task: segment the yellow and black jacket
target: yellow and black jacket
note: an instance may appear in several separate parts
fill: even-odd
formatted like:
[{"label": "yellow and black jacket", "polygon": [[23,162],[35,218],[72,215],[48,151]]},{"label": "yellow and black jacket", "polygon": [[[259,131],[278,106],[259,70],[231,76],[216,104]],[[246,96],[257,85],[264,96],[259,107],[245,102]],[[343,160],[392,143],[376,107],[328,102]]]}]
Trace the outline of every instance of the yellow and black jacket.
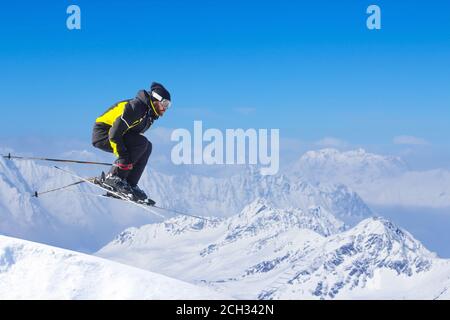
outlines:
[{"label": "yellow and black jacket", "polygon": [[135,98],[119,102],[110,107],[107,111],[97,118],[94,127],[92,139],[92,143],[94,146],[100,141],[108,138],[114,154],[120,158],[127,157],[128,153],[122,137],[128,132],[143,133],[151,126],[154,120],[158,119],[158,116],[148,93],[144,90],[140,90]]}]

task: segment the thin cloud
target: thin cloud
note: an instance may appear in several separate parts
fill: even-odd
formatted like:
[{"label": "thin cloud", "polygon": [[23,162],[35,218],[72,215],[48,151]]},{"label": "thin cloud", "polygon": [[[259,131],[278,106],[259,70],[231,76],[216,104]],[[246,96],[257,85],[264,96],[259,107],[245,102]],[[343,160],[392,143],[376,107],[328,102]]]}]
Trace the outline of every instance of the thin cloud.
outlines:
[{"label": "thin cloud", "polygon": [[422,138],[412,136],[402,135],[401,136],[397,136],[393,138],[393,143],[399,145],[429,145],[429,142]]},{"label": "thin cloud", "polygon": [[195,117],[199,118],[206,117],[214,117],[219,116],[217,112],[211,110],[211,108],[205,107],[185,107],[177,109],[177,113],[183,114],[184,115],[188,115],[191,117]]},{"label": "thin cloud", "polygon": [[246,115],[245,116],[254,114],[256,112],[256,108],[248,107],[243,107],[239,108],[234,108],[234,111],[242,115]]},{"label": "thin cloud", "polygon": [[315,144],[320,147],[328,147],[343,148],[349,145],[348,144],[346,141],[333,137],[324,137],[324,138],[316,142]]}]

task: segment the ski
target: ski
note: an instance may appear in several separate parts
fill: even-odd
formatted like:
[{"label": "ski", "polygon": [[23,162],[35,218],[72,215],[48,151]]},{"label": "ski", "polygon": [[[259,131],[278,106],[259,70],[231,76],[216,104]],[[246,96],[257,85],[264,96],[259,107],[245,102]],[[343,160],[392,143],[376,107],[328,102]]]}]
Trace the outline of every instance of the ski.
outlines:
[{"label": "ski", "polygon": [[[154,208],[167,212],[171,212],[177,214],[191,217],[210,222],[214,221],[207,218],[194,215],[172,209],[165,208],[155,205],[151,205],[152,208]],[[74,190],[65,190],[68,191],[73,192],[79,194],[81,194],[93,197],[110,199],[112,200],[123,201],[123,199],[119,198],[117,198],[105,195],[101,195],[85,192]],[[151,206],[147,204],[146,204],[144,205]]]},{"label": "ski", "polygon": [[135,205],[161,218],[167,218],[167,217],[158,213],[153,210],[152,210],[151,206],[139,203],[130,199],[127,197],[119,193],[106,188],[99,184],[86,178],[84,178],[68,170],[63,169],[57,166],[53,166],[55,168],[72,176],[72,177],[76,178],[105,191],[108,192],[125,201]]},{"label": "ski", "polygon": [[194,215],[178,211],[173,209],[169,209],[157,206],[158,205],[153,205],[153,207],[158,209],[166,211],[175,213],[181,215],[187,216],[199,219],[206,221],[212,222],[213,221],[207,218]]}]

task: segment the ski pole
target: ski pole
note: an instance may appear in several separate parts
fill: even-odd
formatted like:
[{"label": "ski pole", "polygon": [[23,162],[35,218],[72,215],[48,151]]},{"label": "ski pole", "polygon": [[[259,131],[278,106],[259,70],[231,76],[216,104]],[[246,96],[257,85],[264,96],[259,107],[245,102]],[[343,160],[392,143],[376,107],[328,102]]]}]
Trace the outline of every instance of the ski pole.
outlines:
[{"label": "ski pole", "polygon": [[36,198],[40,195],[56,191],[60,190],[76,185],[86,182],[84,180],[80,180],[80,181],[67,185],[57,188],[41,192],[35,191],[32,197],[36,197]]},{"label": "ski pole", "polygon": [[88,161],[75,160],[61,159],[46,158],[34,157],[24,157],[11,155],[10,153],[7,155],[2,155],[2,157],[8,159],[33,160],[49,161],[58,162],[74,163],[87,164],[103,165],[107,166],[111,166],[113,164],[111,163],[98,162]]}]

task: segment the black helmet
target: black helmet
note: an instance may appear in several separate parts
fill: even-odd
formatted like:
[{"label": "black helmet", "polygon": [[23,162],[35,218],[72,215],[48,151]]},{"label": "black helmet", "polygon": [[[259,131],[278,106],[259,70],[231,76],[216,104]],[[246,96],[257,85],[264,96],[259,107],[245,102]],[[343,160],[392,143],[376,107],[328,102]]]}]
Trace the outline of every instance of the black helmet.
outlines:
[{"label": "black helmet", "polygon": [[168,91],[162,84],[155,82],[154,81],[151,85],[150,90],[150,95],[152,98],[153,99],[155,98],[153,94],[152,96],[152,92],[156,93],[158,95],[163,99],[171,101],[171,97],[169,92]]}]

